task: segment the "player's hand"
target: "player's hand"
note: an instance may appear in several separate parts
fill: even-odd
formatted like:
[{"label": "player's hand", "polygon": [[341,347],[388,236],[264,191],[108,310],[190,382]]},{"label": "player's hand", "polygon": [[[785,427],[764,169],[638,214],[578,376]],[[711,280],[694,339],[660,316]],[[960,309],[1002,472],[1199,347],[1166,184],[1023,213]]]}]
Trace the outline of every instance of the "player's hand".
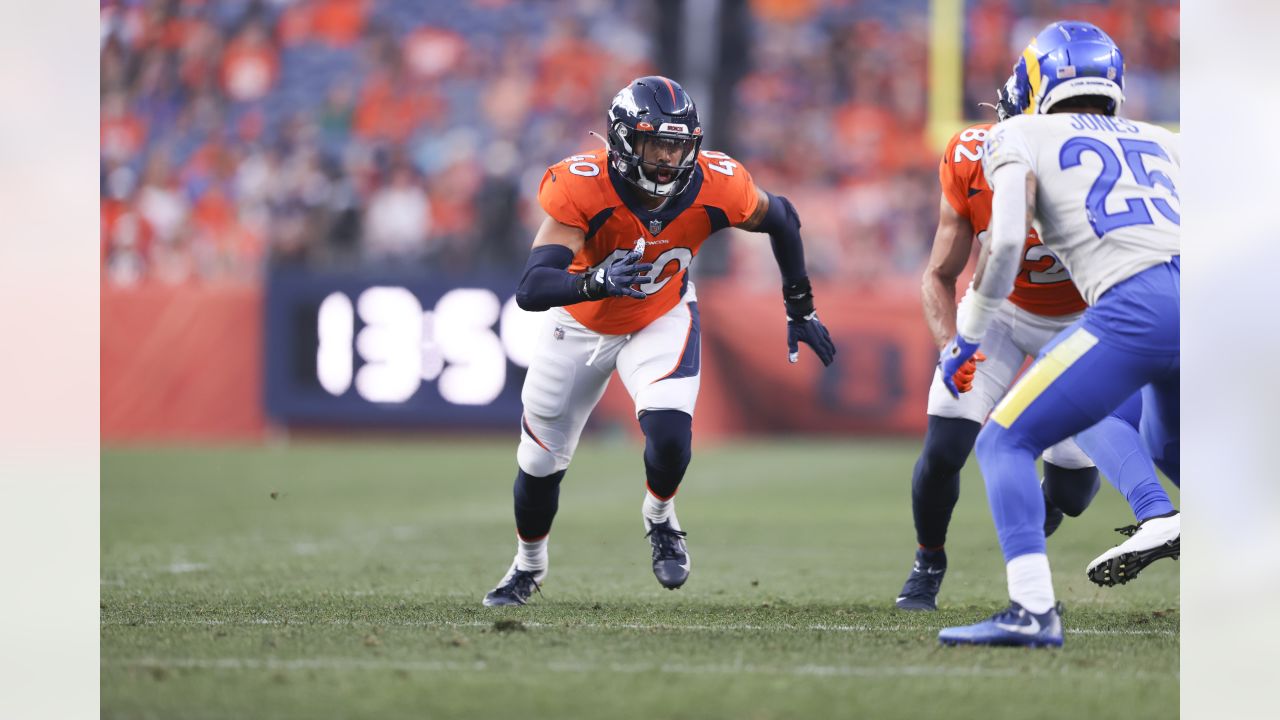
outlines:
[{"label": "player's hand", "polygon": [[968,360],[964,362],[952,377],[953,383],[960,393],[965,393],[972,390],[977,368],[977,363],[985,361],[986,355],[979,350]]},{"label": "player's hand", "polygon": [[[963,337],[957,334],[941,351],[939,359],[939,366],[944,384],[950,393],[957,398],[962,391],[958,389],[955,377],[967,363],[971,362],[978,350],[979,344],[966,341]],[[970,389],[972,378],[970,377]]]},{"label": "player's hand", "polygon": [[799,353],[799,343],[803,342],[811,347],[815,353],[825,366],[829,366],[833,361],[836,352],[836,348],[827,329],[819,320],[815,311],[799,319],[788,319],[788,359],[790,363],[798,363]]},{"label": "player's hand", "polygon": [[653,267],[653,263],[640,263],[641,253],[634,251],[604,267],[600,267],[586,277],[584,288],[587,299],[596,300],[614,296],[626,296],[640,300],[647,299],[647,294],[631,286],[649,282],[647,274]]},{"label": "player's hand", "polygon": [[788,359],[791,364],[799,361],[799,343],[803,342],[811,347],[825,366],[829,366],[837,353],[828,331],[817,317],[810,283],[807,277],[802,277],[797,281],[783,284],[783,297],[788,319]]}]

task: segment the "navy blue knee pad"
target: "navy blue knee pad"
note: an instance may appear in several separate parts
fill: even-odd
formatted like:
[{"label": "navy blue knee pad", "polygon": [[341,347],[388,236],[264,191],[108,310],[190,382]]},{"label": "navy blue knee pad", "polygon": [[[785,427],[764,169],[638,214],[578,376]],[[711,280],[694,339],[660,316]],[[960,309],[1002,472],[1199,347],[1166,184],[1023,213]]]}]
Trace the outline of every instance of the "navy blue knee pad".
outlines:
[{"label": "navy blue knee pad", "polygon": [[655,496],[664,500],[674,496],[683,477],[691,458],[691,416],[685,412],[674,410],[644,411],[638,420],[646,438],[644,457],[648,487]]},{"label": "navy blue knee pad", "polygon": [[514,506],[517,532],[521,539],[528,541],[540,539],[548,534],[557,511],[560,483],[566,471],[562,470],[543,477],[530,476],[522,470],[518,470],[513,488]]},{"label": "navy blue knee pad", "polygon": [[1069,469],[1044,461],[1043,466],[1044,483],[1043,488],[1045,497],[1068,516],[1077,517],[1088,507],[1100,489],[1100,478],[1096,467]]}]

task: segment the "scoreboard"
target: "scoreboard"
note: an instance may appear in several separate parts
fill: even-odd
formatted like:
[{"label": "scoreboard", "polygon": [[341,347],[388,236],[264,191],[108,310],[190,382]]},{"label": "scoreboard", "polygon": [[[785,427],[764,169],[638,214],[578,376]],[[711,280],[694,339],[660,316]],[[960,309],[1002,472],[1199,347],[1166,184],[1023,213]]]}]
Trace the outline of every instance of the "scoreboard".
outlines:
[{"label": "scoreboard", "polygon": [[535,334],[546,314],[520,310],[513,297],[518,278],[510,276],[445,277],[401,271],[320,271],[281,267],[270,274],[264,299],[265,407],[271,419],[289,425],[436,426],[472,428],[516,426],[520,411],[520,392]]}]

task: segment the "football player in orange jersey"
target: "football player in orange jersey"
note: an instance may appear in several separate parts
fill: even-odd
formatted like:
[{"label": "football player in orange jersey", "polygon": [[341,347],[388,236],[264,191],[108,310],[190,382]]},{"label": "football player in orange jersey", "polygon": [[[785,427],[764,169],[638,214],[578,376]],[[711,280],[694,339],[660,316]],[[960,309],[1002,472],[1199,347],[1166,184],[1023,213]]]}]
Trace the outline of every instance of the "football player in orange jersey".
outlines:
[{"label": "football player in orange jersey", "polygon": [[[936,610],[936,600],[947,566],[944,544],[951,515],[959,495],[959,473],[973,448],[984,420],[1008,389],[1027,357],[1035,358],[1046,344],[1083,314],[1086,304],[1059,260],[1042,245],[1034,228],[1027,236],[1014,289],[1004,303],[979,353],[949,379],[936,372],[930,390],[925,444],[912,477],[912,505],[918,545],[912,570],[896,600],[896,607],[908,610]],[[1087,507],[1100,487],[1095,461],[1126,497],[1139,521],[1172,513],[1173,507],[1136,430],[1142,404],[1136,395],[1114,414],[1089,430],[1044,451],[1045,534],[1053,534],[1065,515],[1077,516]],[[956,282],[969,260],[973,238],[985,242],[991,220],[992,193],[981,168],[985,141],[991,122],[963,129],[948,142],[939,170],[942,193],[939,223],[921,289],[926,320],[940,350],[955,336],[958,312],[963,313],[969,292],[958,308],[955,300]],[[1107,585],[1128,581],[1142,568],[1132,563],[1123,579],[1089,572],[1095,583]],[[1007,89],[1001,88],[997,113],[1002,121],[1008,114]]]},{"label": "football player in orange jersey", "polygon": [[702,130],[694,103],[677,83],[662,76],[638,77],[615,96],[608,114],[607,147],[574,155],[550,167],[541,181],[538,198],[547,215],[535,238],[516,298],[522,309],[548,312],[522,390],[523,413],[513,489],[518,552],[507,573],[483,601],[485,606],[524,605],[546,576],[548,535],[558,506],[559,488],[588,417],[615,370],[631,396],[646,443],[643,459],[647,484],[641,513],[652,552],[654,574],[664,587],[678,589],[687,579],[691,563],[673,500],[691,458],[691,423],[700,380],[700,330],[695,288],[688,276],[688,266],[709,234],[730,226],[769,234],[782,277],[790,362],[797,362],[800,342],[810,346],[825,366],[831,364],[837,349],[816,314],[805,266],[798,216],[790,201],[757,188],[746,169],[724,153],[701,150]]}]

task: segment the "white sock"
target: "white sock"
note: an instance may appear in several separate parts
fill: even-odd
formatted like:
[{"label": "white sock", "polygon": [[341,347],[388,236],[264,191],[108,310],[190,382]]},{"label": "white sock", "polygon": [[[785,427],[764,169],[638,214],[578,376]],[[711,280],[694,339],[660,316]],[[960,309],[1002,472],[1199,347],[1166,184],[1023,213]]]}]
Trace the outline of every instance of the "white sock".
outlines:
[{"label": "white sock", "polygon": [[669,521],[673,529],[679,530],[680,528],[674,509],[674,497],[661,501],[646,489],[642,512],[646,522],[646,528],[651,524]]},{"label": "white sock", "polygon": [[525,571],[542,572],[547,569],[548,561],[548,535],[533,541],[526,541],[518,537],[518,547],[515,560],[517,569]]},{"label": "white sock", "polygon": [[1018,603],[1032,613],[1039,614],[1046,612],[1054,606],[1055,599],[1048,558],[1043,552],[1018,556],[1007,563],[1007,580],[1010,599]]}]

